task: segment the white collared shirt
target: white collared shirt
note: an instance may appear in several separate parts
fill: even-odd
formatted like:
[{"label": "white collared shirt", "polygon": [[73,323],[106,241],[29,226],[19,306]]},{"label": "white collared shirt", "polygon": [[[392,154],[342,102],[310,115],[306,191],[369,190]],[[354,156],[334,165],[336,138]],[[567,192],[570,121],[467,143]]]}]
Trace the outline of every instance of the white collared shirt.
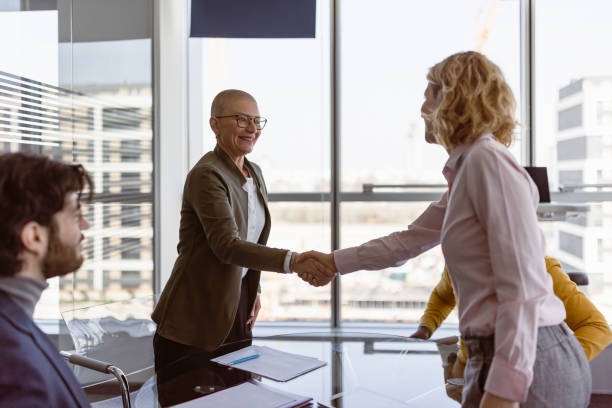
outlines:
[{"label": "white collared shirt", "polygon": [[[257,192],[257,187],[252,177],[248,177],[245,183],[242,187],[248,194],[247,234],[246,240],[253,243],[257,243],[265,224],[265,212],[263,204]],[[248,269],[244,267],[242,269],[242,279],[247,274]]]}]

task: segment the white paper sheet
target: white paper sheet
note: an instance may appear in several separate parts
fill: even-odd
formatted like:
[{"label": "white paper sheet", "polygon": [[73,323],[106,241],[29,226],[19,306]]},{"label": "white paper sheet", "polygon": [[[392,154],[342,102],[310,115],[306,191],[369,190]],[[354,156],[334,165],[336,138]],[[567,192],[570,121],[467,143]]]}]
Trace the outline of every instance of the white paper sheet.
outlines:
[{"label": "white paper sheet", "polygon": [[319,402],[319,407],[330,408],[337,406],[344,406],[354,408],[369,408],[374,407],[397,408],[407,408],[411,406],[404,402],[396,400],[376,392],[363,388],[359,388],[349,392],[335,396],[333,400],[324,402]]},{"label": "white paper sheet", "polygon": [[205,396],[180,404],[173,406],[173,408],[242,408],[247,407],[270,408],[287,408],[300,406],[312,399],[278,390],[254,381],[249,381],[227,389]]},{"label": "white paper sheet", "polygon": [[[257,346],[253,345],[242,349],[216,358],[211,360],[220,364],[234,367],[246,371],[277,381],[285,382],[318,368],[326,365],[327,363],[312,357],[283,352],[264,346]],[[236,360],[253,355],[259,353],[259,357],[245,362],[233,365],[231,363]]]}]

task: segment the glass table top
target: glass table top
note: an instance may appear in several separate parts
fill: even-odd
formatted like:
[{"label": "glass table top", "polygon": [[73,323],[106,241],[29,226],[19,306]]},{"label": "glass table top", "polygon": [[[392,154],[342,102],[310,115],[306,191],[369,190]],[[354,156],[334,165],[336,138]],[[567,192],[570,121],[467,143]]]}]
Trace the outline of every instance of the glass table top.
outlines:
[{"label": "glass table top", "polygon": [[[202,352],[173,362],[162,369],[155,371],[152,341],[156,326],[148,317],[154,301],[152,297],[74,310],[63,314],[72,340],[66,350],[113,364],[123,370],[128,377],[133,407],[149,407],[170,406],[231,387],[253,378],[251,374],[236,368],[230,368],[208,361],[212,358],[228,353],[252,344],[316,358],[328,364],[285,383],[258,377],[254,378],[273,388],[313,398],[313,405],[349,408],[372,407],[459,407],[458,403],[447,396],[443,375],[442,361],[434,342],[419,340],[387,333],[378,333],[376,327],[357,330],[281,326],[259,330],[260,335],[252,340],[223,345],[215,354]],[[122,407],[118,385],[111,376],[74,365],[74,371],[95,408]]]},{"label": "glass table top", "polygon": [[[279,350],[314,357],[324,361],[327,365],[285,383],[254,377],[267,385],[277,389],[314,398],[313,405],[348,408],[375,407],[459,407],[458,403],[446,396],[440,356],[434,343],[385,334],[337,331],[330,331],[295,333],[253,339],[252,344],[270,347]],[[250,373],[231,367],[225,367],[209,361],[210,354],[202,353],[183,358],[159,370],[156,376],[151,378],[147,387],[142,387],[133,398],[133,405],[150,407],[155,396],[160,406],[170,406],[183,402],[239,384],[253,377]],[[251,345],[250,340],[224,345],[217,354],[221,355]]]}]

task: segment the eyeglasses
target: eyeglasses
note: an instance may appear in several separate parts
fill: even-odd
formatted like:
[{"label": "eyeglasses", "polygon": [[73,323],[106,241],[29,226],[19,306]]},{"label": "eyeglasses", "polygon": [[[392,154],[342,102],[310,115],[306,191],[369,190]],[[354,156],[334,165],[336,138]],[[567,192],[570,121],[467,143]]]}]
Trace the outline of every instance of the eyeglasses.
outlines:
[{"label": "eyeglasses", "polygon": [[267,122],[267,119],[262,117],[251,117],[243,115],[235,114],[236,115],[214,116],[218,119],[223,118],[233,118],[236,120],[238,128],[247,128],[251,120],[258,131],[264,128]]}]

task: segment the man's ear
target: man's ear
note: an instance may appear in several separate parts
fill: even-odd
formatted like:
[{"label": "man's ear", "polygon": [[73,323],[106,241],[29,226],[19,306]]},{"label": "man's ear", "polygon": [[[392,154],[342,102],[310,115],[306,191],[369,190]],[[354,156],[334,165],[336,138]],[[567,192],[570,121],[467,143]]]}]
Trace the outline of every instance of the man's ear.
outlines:
[{"label": "man's ear", "polygon": [[41,257],[45,254],[48,246],[49,232],[47,227],[43,227],[38,223],[34,221],[30,221],[23,226],[20,236],[22,243],[26,251],[33,253]]}]

